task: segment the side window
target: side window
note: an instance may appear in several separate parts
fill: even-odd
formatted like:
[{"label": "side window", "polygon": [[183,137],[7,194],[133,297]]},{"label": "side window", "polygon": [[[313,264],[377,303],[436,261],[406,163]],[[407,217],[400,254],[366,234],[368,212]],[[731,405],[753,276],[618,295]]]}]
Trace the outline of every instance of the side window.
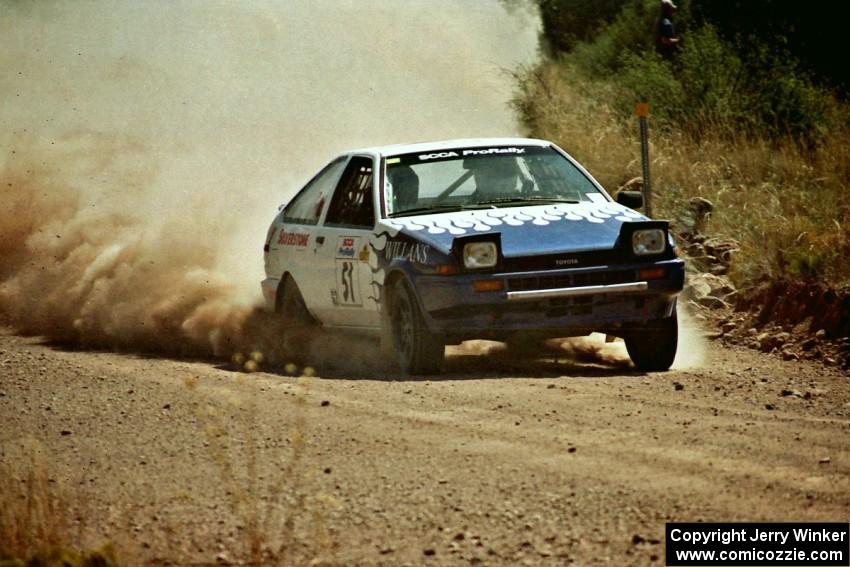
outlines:
[{"label": "side window", "polygon": [[336,180],[346,158],[342,157],[332,162],[316,175],[296,196],[284,209],[283,222],[290,223],[316,225],[318,221],[325,203],[333,189],[333,184]]},{"label": "side window", "polygon": [[372,228],[374,224],[374,211],[372,189],[373,169],[371,159],[366,157],[353,157],[343,174],[332,199],[326,219],[326,225],[331,225],[364,228]]}]

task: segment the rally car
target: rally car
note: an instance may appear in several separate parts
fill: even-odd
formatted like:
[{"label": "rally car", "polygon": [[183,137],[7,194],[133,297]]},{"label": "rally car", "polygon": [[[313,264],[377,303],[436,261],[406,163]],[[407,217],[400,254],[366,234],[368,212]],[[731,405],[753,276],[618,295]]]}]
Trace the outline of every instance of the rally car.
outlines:
[{"label": "rally car", "polygon": [[684,280],[684,263],[678,255],[666,221],[650,220],[633,209],[643,206],[640,192],[619,192],[616,202],[576,160],[551,142],[532,139],[469,139],[353,150],[331,160],[280,210],[269,229],[264,249],[266,278],[261,285],[266,302],[281,316],[293,355],[307,348],[291,338],[310,336],[299,332],[312,327],[338,328],[378,335],[406,374],[438,373],[446,346],[475,338],[510,341],[519,337],[529,340],[585,335],[595,331],[623,338],[635,367],[649,372],[669,369],[677,349],[676,301]]}]

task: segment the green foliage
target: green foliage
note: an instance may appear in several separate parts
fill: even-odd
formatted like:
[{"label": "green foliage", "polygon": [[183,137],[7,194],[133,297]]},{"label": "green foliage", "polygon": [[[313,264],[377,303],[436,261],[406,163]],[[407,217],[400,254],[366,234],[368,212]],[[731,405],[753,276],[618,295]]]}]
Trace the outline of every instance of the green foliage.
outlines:
[{"label": "green foliage", "polygon": [[827,270],[827,267],[830,263],[830,251],[820,250],[801,249],[797,248],[790,251],[789,258],[789,272],[794,275],[803,280],[807,280],[816,281],[821,278]]},{"label": "green foliage", "polygon": [[81,552],[72,548],[64,547],[59,547],[40,552],[24,560],[20,558],[0,556],[0,567],[118,567],[120,563],[117,558],[114,548],[108,545],[99,550]]},{"label": "green foliage", "polygon": [[537,0],[543,27],[543,37],[552,51],[568,51],[574,47],[580,42],[592,39],[600,29],[612,21],[627,0]]},{"label": "green foliage", "polygon": [[[739,129],[749,130],[753,127],[751,114],[752,98],[746,87],[747,75],[744,64],[733,49],[719,39],[712,27],[706,26],[690,34],[676,61],[677,78],[683,88],[687,107],[682,109],[681,119],[691,127],[707,122],[722,125],[734,125]],[[694,117],[688,121],[688,116]]]},{"label": "green foliage", "polygon": [[767,45],[772,50],[787,52],[792,58],[801,62],[801,69],[812,76],[817,84],[836,87],[845,98],[850,94],[850,69],[841,57],[835,56],[846,50],[843,43],[846,21],[835,10],[839,3],[827,3],[816,9],[808,9],[795,0],[752,0],[729,2],[719,2],[715,0],[689,0],[688,4],[698,20],[713,24],[724,39],[739,44],[747,50]]},{"label": "green foliage", "polygon": [[[850,67],[837,55],[845,50],[843,42],[845,24],[843,19],[830,14],[829,10],[803,10],[797,0],[739,0],[728,2],[713,0],[681,0],[674,22],[681,33],[710,23],[724,40],[742,49],[742,53],[750,53],[763,47],[784,52],[791,58],[801,62],[801,69],[812,76],[816,84],[829,87],[833,85],[844,98],[850,95]],[[594,43],[599,35],[607,32],[606,27],[621,16],[621,11],[628,10],[656,18],[659,7],[659,0],[536,0],[542,20],[542,34],[544,42],[554,53],[569,52],[581,43]]]},{"label": "green foliage", "polygon": [[796,61],[784,52],[770,49],[763,44],[754,49],[747,60],[750,73],[748,91],[753,93],[753,112],[764,126],[769,135],[776,136],[790,135],[810,146],[818,144],[828,132],[840,125],[841,118],[839,105],[827,91],[815,85],[805,73],[801,71]]},{"label": "green foliage", "polygon": [[603,78],[615,76],[624,67],[624,61],[633,55],[642,54],[652,51],[654,44],[652,28],[656,15],[654,11],[644,9],[642,3],[626,4],[612,23],[590,39],[579,44],[565,57],[592,76]]},{"label": "green foliage", "polygon": [[655,52],[652,29],[658,14],[656,1],[638,0],[623,5],[609,25],[578,43],[560,57],[562,64],[579,70],[587,81],[613,84],[613,98],[607,102],[625,115],[631,114],[635,101],[646,100],[650,102],[655,125],[667,129],[679,129],[699,140],[708,129],[714,134],[724,132],[733,137],[739,136],[776,138],[790,136],[804,147],[815,147],[833,129],[840,125],[841,118],[837,103],[831,93],[816,85],[788,52],[771,43],[759,41],[751,37],[746,40],[732,41],[726,39],[709,23],[693,24],[687,14],[677,14],[676,21],[682,45],[671,59],[665,59]]},{"label": "green foliage", "polygon": [[744,64],[733,49],[721,41],[709,25],[692,33],[673,62],[666,61],[654,52],[630,53],[622,58],[623,69],[617,80],[624,88],[621,106],[630,104],[635,100],[645,99],[651,101],[654,120],[667,128],[681,128],[698,139],[703,129],[710,127],[713,132],[727,128],[735,132],[755,132],[759,127],[757,118],[753,112],[754,101],[747,87],[748,74]]}]

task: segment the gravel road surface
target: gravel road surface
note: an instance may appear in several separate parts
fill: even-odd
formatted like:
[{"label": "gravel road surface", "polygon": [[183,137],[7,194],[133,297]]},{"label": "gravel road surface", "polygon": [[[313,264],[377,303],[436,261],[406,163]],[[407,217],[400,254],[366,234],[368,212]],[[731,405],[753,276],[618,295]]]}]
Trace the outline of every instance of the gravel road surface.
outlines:
[{"label": "gravel road surface", "polygon": [[[454,348],[443,377],[414,381],[381,371],[346,371],[344,362],[317,368],[314,378],[287,377],[278,367],[246,375],[209,361],[185,361],[68,349],[4,330],[0,333],[0,457],[13,471],[24,471],[34,452],[64,500],[68,522],[87,541],[114,540],[131,559],[150,564],[249,564],[252,544],[277,551],[280,564],[383,565],[526,565],[663,564],[665,521],[848,521],[850,510],[850,379],[836,369],[711,344],[699,368],[644,375],[627,368],[550,359],[520,362],[503,355],[481,356]],[[326,336],[336,353],[346,353],[347,344]]]}]

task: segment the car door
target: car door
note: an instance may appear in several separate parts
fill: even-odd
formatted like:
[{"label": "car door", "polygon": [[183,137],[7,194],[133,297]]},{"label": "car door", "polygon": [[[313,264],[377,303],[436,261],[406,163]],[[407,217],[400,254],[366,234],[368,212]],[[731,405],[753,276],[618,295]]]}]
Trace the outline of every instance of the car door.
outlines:
[{"label": "car door", "polygon": [[319,302],[323,296],[315,291],[317,274],[314,268],[317,245],[316,238],[316,230],[347,161],[346,155],[331,162],[315,175],[284,208],[277,217],[268,241],[269,251],[267,269],[267,273],[274,274],[279,278],[288,273],[293,277],[309,310],[315,314]]},{"label": "car door", "polygon": [[321,274],[321,286],[325,296],[319,303],[320,317],[327,325],[366,328],[379,326],[379,315],[377,302],[372,295],[372,272],[369,266],[369,238],[375,226],[375,203],[374,158],[367,156],[353,156],[347,165],[334,192],[322,225],[317,231],[317,238],[323,241],[316,251],[316,268]]}]

